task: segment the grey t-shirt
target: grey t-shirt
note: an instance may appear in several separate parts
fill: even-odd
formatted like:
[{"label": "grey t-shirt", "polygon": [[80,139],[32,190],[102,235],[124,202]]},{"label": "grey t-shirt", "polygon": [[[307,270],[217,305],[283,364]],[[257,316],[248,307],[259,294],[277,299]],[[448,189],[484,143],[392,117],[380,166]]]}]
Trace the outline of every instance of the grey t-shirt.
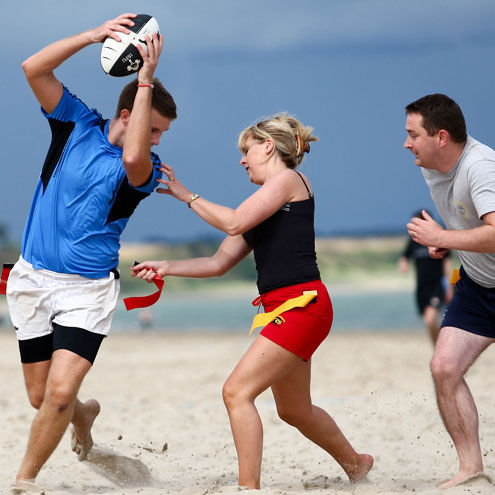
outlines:
[{"label": "grey t-shirt", "polygon": [[[481,218],[484,214],[495,211],[495,151],[483,144],[468,136],[465,147],[456,165],[448,172],[443,174],[435,170],[427,169],[421,169],[437,209],[448,229],[472,229],[485,224]],[[458,250],[459,256],[463,267],[470,278],[483,287],[495,288],[495,253],[478,253]]]}]

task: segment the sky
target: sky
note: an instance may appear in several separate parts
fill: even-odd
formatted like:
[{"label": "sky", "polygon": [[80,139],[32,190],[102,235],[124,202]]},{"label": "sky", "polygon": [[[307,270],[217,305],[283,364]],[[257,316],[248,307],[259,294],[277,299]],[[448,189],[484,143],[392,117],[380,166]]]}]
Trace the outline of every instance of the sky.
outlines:
[{"label": "sky", "polygon": [[[412,153],[404,149],[405,105],[429,93],[446,93],[462,106],[470,135],[490,146],[495,146],[495,131],[493,123],[495,64],[495,3],[491,0],[305,0],[253,0],[246,2],[227,0],[177,0],[103,1],[25,0],[20,21],[18,11],[9,8],[2,29],[2,60],[1,143],[3,166],[0,188],[0,223],[6,226],[12,242],[20,241],[33,194],[50,140],[49,128],[23,76],[21,61],[51,42],[97,26],[125,11],[155,15],[166,43],[156,73],[177,101],[178,117],[154,151],[175,169],[177,177],[191,190],[212,201],[234,208],[256,189],[239,163],[240,154],[236,146],[239,132],[259,119],[284,110],[313,128],[320,141],[313,144],[301,168],[313,184],[316,203],[315,227],[318,235],[362,234],[405,231],[405,225],[415,209],[434,207],[419,169],[415,166]],[[221,235],[178,200],[155,193],[140,204],[122,236],[122,241],[185,240]],[[90,107],[96,107],[105,117],[112,118],[121,89],[130,79],[105,75],[99,61],[101,44],[92,45],[80,51],[58,68],[55,75]]]}]

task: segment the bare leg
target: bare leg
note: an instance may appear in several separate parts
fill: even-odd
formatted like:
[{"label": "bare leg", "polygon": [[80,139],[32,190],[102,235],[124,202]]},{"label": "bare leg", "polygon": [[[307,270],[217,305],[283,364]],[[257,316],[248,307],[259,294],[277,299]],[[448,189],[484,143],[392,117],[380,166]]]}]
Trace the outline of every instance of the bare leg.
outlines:
[{"label": "bare leg", "polygon": [[[225,384],[223,392],[224,400],[228,411],[239,461],[239,485],[254,489],[260,489],[260,480],[263,434],[262,424],[254,403],[255,398],[263,391],[271,385],[277,403],[277,407],[284,420],[291,423],[296,422],[302,433],[333,455],[342,466],[352,481],[357,481],[364,478],[373,465],[373,458],[368,455],[356,453],[327,413],[311,404],[310,393],[310,364],[302,362],[301,358],[275,344],[262,336],[259,336],[241,360]],[[301,417],[309,413],[309,418]]]},{"label": "bare leg", "polygon": [[[96,400],[92,399],[83,403],[76,398],[73,413],[71,420],[73,424],[72,435],[72,450],[78,454],[78,458],[82,461],[86,458],[87,453],[93,445],[93,440],[91,434],[91,430],[93,423],[100,411],[100,405]],[[30,402],[34,408],[39,409],[42,405],[45,393],[46,382],[50,368],[51,360],[39,362],[23,364],[23,369],[27,391]]]},{"label": "bare leg", "polygon": [[435,384],[438,405],[444,424],[454,443],[459,457],[460,467],[458,474],[452,479],[440,486],[440,488],[448,488],[458,485],[474,475],[483,472],[483,467],[478,430],[478,415],[475,403],[468,386],[464,379],[464,375],[480,354],[495,340],[467,332],[458,328],[444,327],[440,333],[431,364],[431,368]]},{"label": "bare leg", "polygon": [[310,393],[311,367],[311,362],[305,363],[301,361],[298,366],[271,387],[275,398],[279,415],[285,422],[297,428],[302,434],[329,453],[341,466],[348,476],[351,482],[356,482],[365,478],[373,465],[373,456],[366,454],[358,454],[348,441],[334,421],[324,410],[312,404]]},{"label": "bare leg", "polygon": [[239,485],[254,489],[260,489],[260,482],[263,436],[262,424],[254,402],[257,396],[278,380],[301,362],[300,358],[262,336],[258,336],[227,380],[223,389],[223,398],[228,411],[239,463]]},{"label": "bare leg", "polygon": [[431,341],[435,344],[438,338],[440,328],[439,325],[439,313],[438,309],[432,306],[426,306],[423,315],[423,320],[426,328],[430,337]]},{"label": "bare leg", "polygon": [[35,479],[39,471],[56,447],[64,433],[72,417],[77,393],[84,377],[92,365],[87,360],[67,350],[61,349],[53,353],[47,380],[44,398],[38,413],[33,422],[26,453],[17,476],[18,481]]},{"label": "bare leg", "polygon": [[50,368],[51,360],[42,361],[33,363],[23,363],[22,365],[26,388],[31,405],[36,409],[40,408],[44,398],[46,383]]}]

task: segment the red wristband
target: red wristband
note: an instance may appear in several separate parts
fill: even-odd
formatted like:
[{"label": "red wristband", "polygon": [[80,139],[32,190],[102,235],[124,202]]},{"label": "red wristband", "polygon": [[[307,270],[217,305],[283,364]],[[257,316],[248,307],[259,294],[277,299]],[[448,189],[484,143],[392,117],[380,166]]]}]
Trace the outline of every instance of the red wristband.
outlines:
[{"label": "red wristband", "polygon": [[154,88],[154,84],[142,83],[138,83],[137,85],[138,89],[140,87],[147,87],[152,89]]}]

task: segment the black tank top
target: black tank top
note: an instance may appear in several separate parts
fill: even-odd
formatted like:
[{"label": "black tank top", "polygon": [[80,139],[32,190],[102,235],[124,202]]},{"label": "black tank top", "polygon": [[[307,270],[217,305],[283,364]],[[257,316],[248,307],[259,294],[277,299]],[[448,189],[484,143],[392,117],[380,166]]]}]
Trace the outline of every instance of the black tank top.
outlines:
[{"label": "black tank top", "polygon": [[314,222],[314,199],[306,183],[297,171],[308,192],[309,199],[284,204],[277,212],[252,229],[243,234],[244,239],[253,249],[258,276],[257,285],[260,294],[278,288],[319,279],[320,276],[316,261]]}]

